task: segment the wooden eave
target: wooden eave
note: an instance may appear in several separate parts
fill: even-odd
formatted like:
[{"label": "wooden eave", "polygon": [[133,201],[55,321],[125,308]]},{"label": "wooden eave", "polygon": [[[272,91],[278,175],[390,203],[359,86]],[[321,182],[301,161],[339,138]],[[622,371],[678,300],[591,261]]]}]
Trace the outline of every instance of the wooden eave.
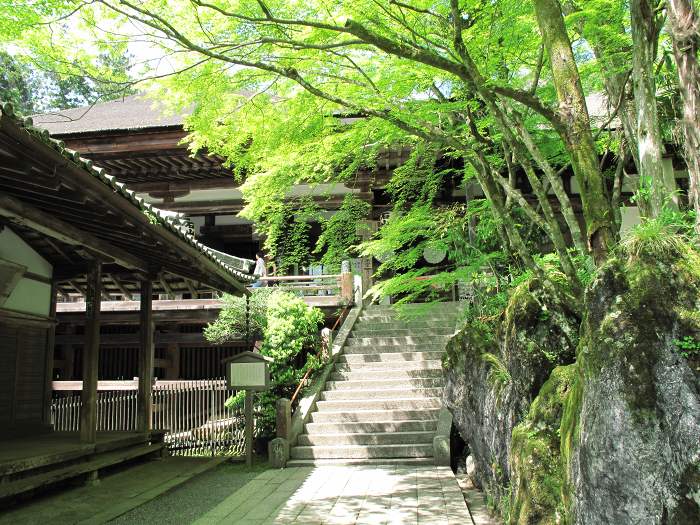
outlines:
[{"label": "wooden eave", "polygon": [[0,119],[0,215],[54,264],[59,275],[64,267],[79,268],[90,258],[98,258],[123,270],[112,273],[157,277],[163,281],[166,291],[173,276],[195,283],[236,294],[247,293],[244,283],[252,281],[252,277],[226,264],[185,231],[179,222],[146,203],[100,168],[39,130],[13,116],[11,108],[4,104]]},{"label": "wooden eave", "polygon": [[58,135],[54,136],[106,169],[121,182],[127,183],[134,191],[145,191],[132,185],[148,185],[155,182],[179,184],[183,186],[203,182],[210,185],[217,181],[225,187],[234,185],[232,171],[224,166],[225,160],[220,156],[203,152],[192,154],[183,140],[187,137],[187,132],[180,126],[169,126],[130,130],[110,130]]}]

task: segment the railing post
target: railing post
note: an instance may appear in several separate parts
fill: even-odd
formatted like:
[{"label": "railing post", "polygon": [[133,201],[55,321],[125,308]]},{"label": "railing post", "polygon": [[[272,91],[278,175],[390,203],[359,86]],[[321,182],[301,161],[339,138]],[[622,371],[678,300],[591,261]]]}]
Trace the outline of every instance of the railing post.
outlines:
[{"label": "railing post", "polygon": [[288,439],[291,428],[291,403],[289,399],[281,398],[276,400],[276,437],[281,438]]},{"label": "railing post", "polygon": [[250,339],[251,341],[250,332],[250,294],[247,293],[245,297],[246,301],[245,314],[245,321],[246,329],[245,327],[246,335],[246,345],[247,349],[250,349]]},{"label": "railing post", "polygon": [[277,437],[271,441],[268,446],[268,456],[270,464],[274,468],[284,468],[289,458],[290,448],[289,437],[291,430],[291,401],[285,398],[279,398],[276,403],[276,415]]},{"label": "railing post", "polygon": [[341,262],[341,275],[340,279],[341,297],[349,303],[352,303],[354,299],[353,288],[353,274],[351,273],[350,262],[346,260]]}]

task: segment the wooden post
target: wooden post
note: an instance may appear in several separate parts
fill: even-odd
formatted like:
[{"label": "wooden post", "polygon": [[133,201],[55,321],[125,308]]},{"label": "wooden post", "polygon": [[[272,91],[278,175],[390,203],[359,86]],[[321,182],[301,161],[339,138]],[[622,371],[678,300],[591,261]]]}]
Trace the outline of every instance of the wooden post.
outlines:
[{"label": "wooden post", "polygon": [[244,408],[245,424],[245,438],[246,460],[246,464],[249,468],[252,466],[253,454],[252,448],[253,434],[253,391],[247,389],[245,392]]},{"label": "wooden post", "polygon": [[353,302],[354,297],[353,290],[353,274],[349,272],[341,273],[341,297],[349,303]]},{"label": "wooden post", "polygon": [[52,385],[53,378],[55,343],[56,319],[56,301],[57,285],[52,281],[50,295],[51,293],[49,316],[52,323],[47,332],[45,364],[45,378],[44,404],[43,421],[45,425],[51,425],[51,419]]},{"label": "wooden post", "polygon": [[81,392],[80,427],[80,438],[84,443],[96,443],[97,419],[97,390],[100,337],[100,314],[102,285],[101,280],[101,263],[93,260],[87,275],[85,336],[85,342],[83,350],[83,384]]},{"label": "wooden post", "polygon": [[152,280],[142,280],[140,294],[140,344],[138,397],[137,401],[138,413],[138,432],[145,433],[152,431],[152,397],[154,354],[154,327],[152,305]]}]

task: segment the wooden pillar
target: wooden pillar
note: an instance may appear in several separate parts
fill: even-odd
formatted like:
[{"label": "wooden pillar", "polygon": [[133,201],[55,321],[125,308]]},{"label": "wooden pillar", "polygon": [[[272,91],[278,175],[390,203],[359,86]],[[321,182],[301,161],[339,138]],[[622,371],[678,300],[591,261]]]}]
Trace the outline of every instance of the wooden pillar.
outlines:
[{"label": "wooden pillar", "polygon": [[246,465],[250,468],[253,462],[253,453],[252,449],[253,437],[253,396],[254,394],[252,390],[246,389],[245,391],[244,406],[245,428],[244,433],[246,456]]},{"label": "wooden pillar", "polygon": [[151,280],[142,280],[140,294],[140,339],[139,372],[138,399],[137,403],[138,409],[138,430],[143,433],[150,432],[152,428],[152,397],[154,354],[154,327],[152,305],[152,296],[153,292]]},{"label": "wooden pillar", "polygon": [[97,390],[100,337],[100,314],[102,285],[101,280],[101,265],[100,261],[94,261],[91,265],[87,275],[86,300],[85,342],[82,356],[83,366],[83,384],[81,392],[80,429],[80,438],[84,443],[96,443],[97,413]]},{"label": "wooden pillar", "polygon": [[43,421],[45,425],[51,425],[51,411],[52,389],[54,362],[55,344],[56,318],[56,299],[57,287],[55,282],[52,282],[50,294],[51,294],[49,316],[52,325],[47,330],[45,370],[44,410],[43,411]]}]

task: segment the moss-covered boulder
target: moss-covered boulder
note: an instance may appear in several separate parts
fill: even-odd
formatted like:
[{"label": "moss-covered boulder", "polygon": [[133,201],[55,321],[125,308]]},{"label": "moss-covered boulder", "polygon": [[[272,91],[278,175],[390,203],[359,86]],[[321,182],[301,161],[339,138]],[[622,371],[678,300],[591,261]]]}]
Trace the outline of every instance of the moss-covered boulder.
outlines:
[{"label": "moss-covered boulder", "polygon": [[509,496],[510,473],[511,432],[528,412],[531,404],[555,366],[573,362],[580,320],[564,306],[559,304],[533,279],[519,285],[510,296],[506,310],[500,319],[492,320],[489,330],[480,319],[469,323],[460,330],[448,344],[446,364],[446,384],[444,401],[453,414],[455,425],[468,447],[476,468],[475,475],[477,484],[486,490],[493,501],[507,501]]},{"label": "moss-covered boulder", "polygon": [[560,426],[565,403],[569,394],[577,372],[575,364],[555,368],[531,405],[526,419],[514,428],[512,434],[511,457],[511,502],[508,513],[509,523],[520,525],[552,525],[562,523],[565,515],[562,497],[562,489],[566,475],[560,452]]},{"label": "moss-covered boulder", "polygon": [[[568,477],[563,494],[570,522],[580,524],[700,524],[700,384],[697,355],[692,351],[692,341],[700,342],[700,255],[688,246],[676,242],[676,247],[657,252],[641,250],[624,253],[603,267],[587,292],[586,308],[577,360],[579,373],[566,402],[561,429],[561,450]],[[688,344],[686,350],[679,344],[683,340]]]}]

